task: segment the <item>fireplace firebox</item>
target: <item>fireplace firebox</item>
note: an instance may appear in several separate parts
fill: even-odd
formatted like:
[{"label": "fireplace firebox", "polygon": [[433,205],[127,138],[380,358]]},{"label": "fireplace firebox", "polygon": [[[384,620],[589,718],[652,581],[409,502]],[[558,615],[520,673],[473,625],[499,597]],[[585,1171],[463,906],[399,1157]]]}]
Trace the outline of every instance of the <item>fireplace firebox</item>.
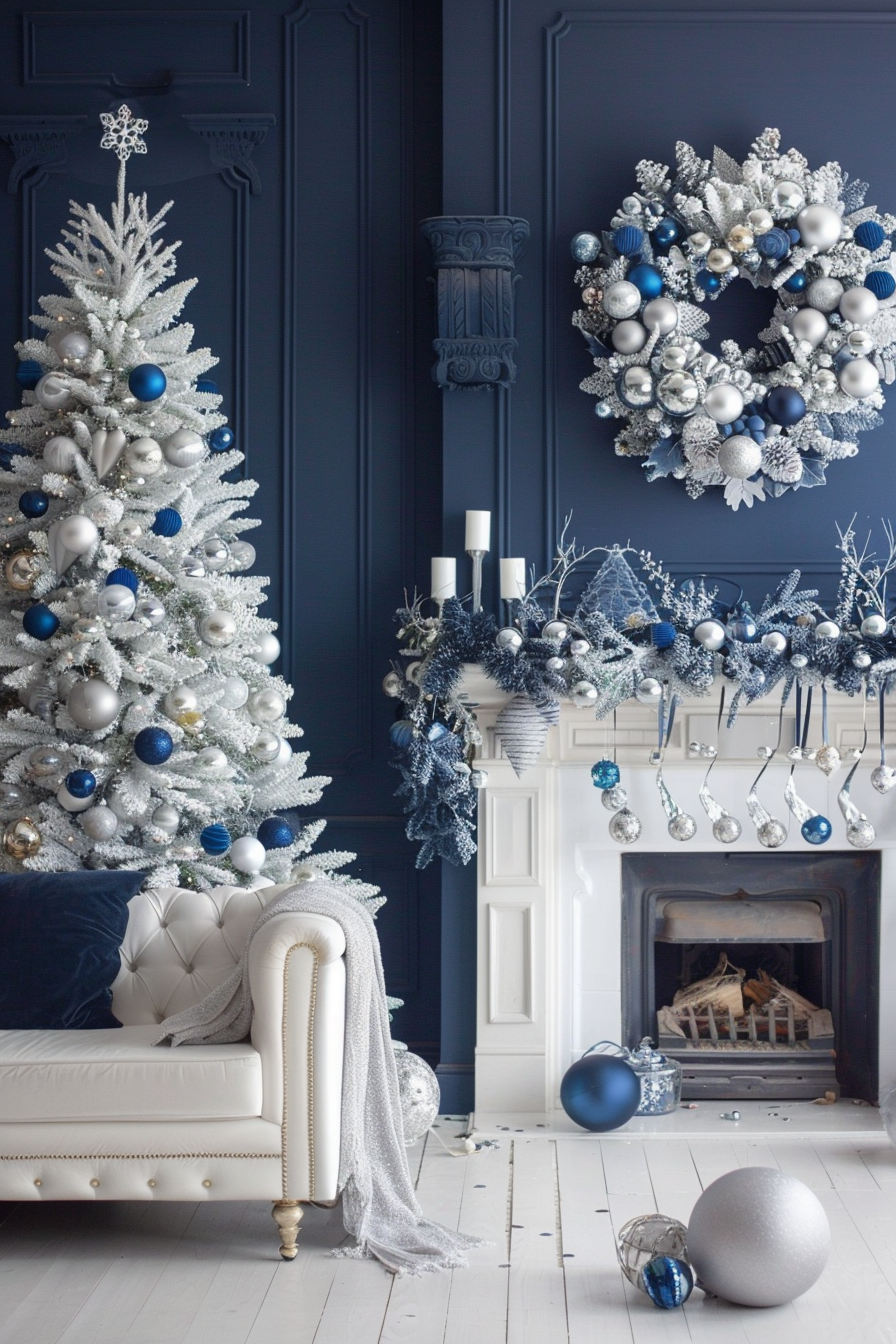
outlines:
[{"label": "fireplace firebox", "polygon": [[654,854],[622,856],[622,1021],[624,1042],[633,1049],[645,1035],[659,1041],[660,1048],[683,1065],[683,1098],[787,1100],[844,1095],[875,1102],[878,1094],[878,1028],[881,855],[874,852],[818,854]]}]

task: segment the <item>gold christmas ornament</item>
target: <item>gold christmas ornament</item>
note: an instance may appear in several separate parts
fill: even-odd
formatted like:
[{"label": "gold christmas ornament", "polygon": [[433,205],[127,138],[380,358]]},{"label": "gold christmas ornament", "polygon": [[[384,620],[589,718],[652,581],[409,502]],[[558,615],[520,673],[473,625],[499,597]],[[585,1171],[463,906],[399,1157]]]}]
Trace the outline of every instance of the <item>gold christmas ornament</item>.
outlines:
[{"label": "gold christmas ornament", "polygon": [[5,563],[4,570],[6,580],[10,587],[16,591],[24,592],[32,589],[39,573],[39,566],[34,552],[21,550],[13,553]]},{"label": "gold christmas ornament", "polygon": [[205,720],[203,714],[195,710],[190,711],[185,711],[176,717],[175,721],[189,736],[196,736],[202,732],[205,727]]},{"label": "gold christmas ornament", "polygon": [[10,822],[4,830],[3,839],[4,849],[9,856],[19,861],[32,857],[38,853],[42,845],[42,836],[40,831],[31,819],[26,816]]},{"label": "gold christmas ornament", "polygon": [[742,225],[733,227],[727,237],[728,248],[735,253],[745,253],[754,245],[754,234],[750,229]]}]

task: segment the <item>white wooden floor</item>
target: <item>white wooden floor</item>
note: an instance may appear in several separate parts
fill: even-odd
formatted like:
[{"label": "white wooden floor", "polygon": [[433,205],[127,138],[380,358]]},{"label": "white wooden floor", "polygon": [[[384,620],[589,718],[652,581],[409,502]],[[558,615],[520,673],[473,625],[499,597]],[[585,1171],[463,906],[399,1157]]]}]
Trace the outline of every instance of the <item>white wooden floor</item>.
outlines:
[{"label": "white wooden floor", "polygon": [[[411,1153],[421,1201],[428,1215],[491,1240],[495,1245],[472,1254],[470,1270],[394,1280],[375,1263],[332,1260],[326,1253],[343,1238],[338,1211],[306,1210],[297,1261],[284,1265],[276,1255],[276,1233],[267,1204],[32,1203],[0,1206],[0,1344],[450,1344],[685,1344],[896,1344],[896,1152],[883,1134],[652,1138],[527,1135],[501,1131],[498,1146],[466,1159],[453,1158],[431,1138]],[[685,1221],[703,1186],[737,1165],[774,1165],[815,1189],[830,1216],[834,1250],[824,1276],[809,1293],[788,1306],[765,1311],[739,1308],[695,1294],[684,1311],[663,1313],[625,1283],[616,1266],[613,1231],[635,1214],[657,1209]],[[443,1120],[439,1132],[450,1142],[462,1126]]]}]

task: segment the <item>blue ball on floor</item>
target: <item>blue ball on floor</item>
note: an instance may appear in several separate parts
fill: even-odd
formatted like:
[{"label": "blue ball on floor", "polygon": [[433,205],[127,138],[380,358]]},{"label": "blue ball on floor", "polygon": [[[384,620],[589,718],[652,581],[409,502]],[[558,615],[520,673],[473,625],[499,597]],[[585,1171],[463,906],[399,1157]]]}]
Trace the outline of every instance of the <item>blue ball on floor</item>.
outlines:
[{"label": "blue ball on floor", "polygon": [[633,1117],[641,1101],[640,1080],[628,1063],[619,1056],[586,1053],[583,1057],[571,1065],[563,1077],[560,1092],[561,1104],[569,1117],[583,1128],[592,1132],[605,1132],[618,1128]]},{"label": "blue ball on floor", "polygon": [[656,1306],[666,1310],[671,1310],[681,1306],[689,1299],[694,1287],[694,1278],[692,1270],[686,1262],[667,1255],[658,1255],[641,1270],[641,1281],[646,1292]]}]

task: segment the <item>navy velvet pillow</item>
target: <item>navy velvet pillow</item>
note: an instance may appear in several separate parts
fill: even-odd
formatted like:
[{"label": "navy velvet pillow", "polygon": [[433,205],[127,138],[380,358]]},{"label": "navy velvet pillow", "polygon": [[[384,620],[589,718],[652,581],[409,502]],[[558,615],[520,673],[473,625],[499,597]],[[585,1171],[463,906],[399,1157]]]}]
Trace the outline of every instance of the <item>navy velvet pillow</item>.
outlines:
[{"label": "navy velvet pillow", "polygon": [[0,874],[0,1029],[96,1029],[120,1027],[111,1010],[111,986],[120,971],[119,951],[128,922],[127,902],[138,892],[146,876],[145,872],[80,870],[76,872]]}]

